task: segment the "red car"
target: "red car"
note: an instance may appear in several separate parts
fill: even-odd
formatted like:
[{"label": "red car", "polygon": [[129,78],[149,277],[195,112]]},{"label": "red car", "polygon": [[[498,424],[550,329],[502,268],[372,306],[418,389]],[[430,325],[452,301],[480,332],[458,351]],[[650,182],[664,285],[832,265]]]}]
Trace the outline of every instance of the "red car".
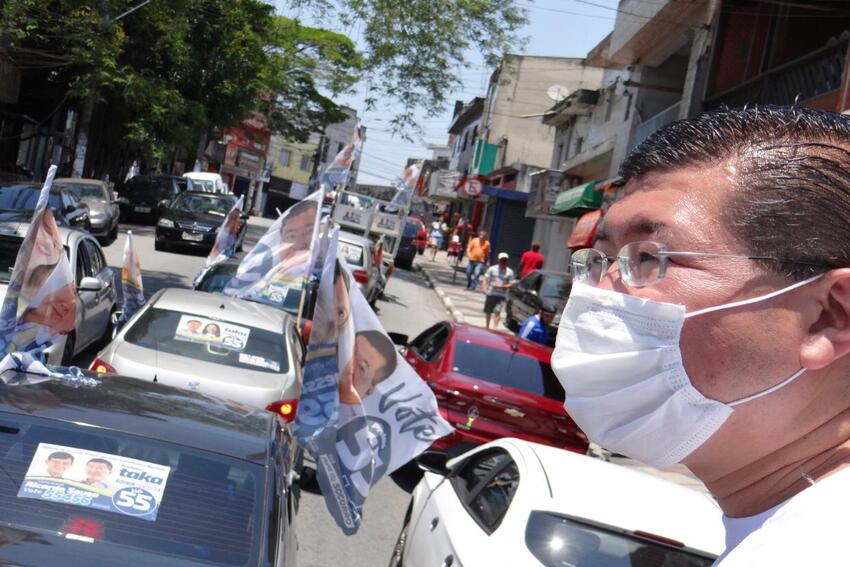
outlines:
[{"label": "red car", "polygon": [[403,356],[434,391],[442,416],[456,428],[452,434],[437,441],[432,448],[443,450],[453,447],[458,451],[503,437],[514,437],[582,453],[588,449],[588,439],[563,408],[564,392],[550,366],[551,348],[502,332],[448,322],[441,322],[427,329],[402,349]]},{"label": "red car", "polygon": [[421,219],[413,217],[408,217],[408,220],[418,223],[418,227],[416,232],[415,241],[418,253],[423,254],[427,244],[427,238],[428,234],[425,223]]}]

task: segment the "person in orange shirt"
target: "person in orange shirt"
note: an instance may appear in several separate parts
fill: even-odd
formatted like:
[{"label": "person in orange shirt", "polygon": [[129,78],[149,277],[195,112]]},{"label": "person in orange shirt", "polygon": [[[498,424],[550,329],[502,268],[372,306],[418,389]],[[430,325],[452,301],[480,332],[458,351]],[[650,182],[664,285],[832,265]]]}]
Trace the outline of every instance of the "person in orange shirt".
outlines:
[{"label": "person in orange shirt", "polygon": [[470,240],[467,246],[466,252],[468,259],[468,263],[466,271],[467,279],[467,289],[477,290],[478,280],[486,265],[489,265],[490,244],[487,238],[487,232],[482,230],[477,237]]}]

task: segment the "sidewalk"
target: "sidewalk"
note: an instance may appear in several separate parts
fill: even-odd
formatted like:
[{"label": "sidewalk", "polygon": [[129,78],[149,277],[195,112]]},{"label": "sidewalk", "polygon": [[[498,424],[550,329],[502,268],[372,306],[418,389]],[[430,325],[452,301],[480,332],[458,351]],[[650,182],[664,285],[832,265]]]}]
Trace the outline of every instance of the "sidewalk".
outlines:
[{"label": "sidewalk", "polygon": [[[427,249],[425,254],[417,256],[414,263],[416,267],[420,269],[439,297],[455,322],[485,327],[483,308],[485,295],[481,291],[480,283],[477,291],[466,290],[466,270],[467,262],[465,258],[455,268],[455,258],[448,258],[447,253],[443,251],[437,253],[435,262],[430,262],[430,253]],[[504,326],[500,325],[500,329],[504,330]]]}]

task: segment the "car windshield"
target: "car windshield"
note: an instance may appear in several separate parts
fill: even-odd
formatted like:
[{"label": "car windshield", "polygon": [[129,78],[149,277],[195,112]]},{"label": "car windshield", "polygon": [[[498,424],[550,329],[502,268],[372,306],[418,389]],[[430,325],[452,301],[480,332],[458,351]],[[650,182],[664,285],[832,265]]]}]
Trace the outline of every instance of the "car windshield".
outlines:
[{"label": "car windshield", "polygon": [[551,298],[556,298],[567,299],[571,291],[572,283],[570,279],[560,276],[545,276],[540,291],[540,296]]},{"label": "car windshield", "polygon": [[[12,212],[21,211],[33,211],[38,200],[40,192],[39,188],[32,186],[8,186],[4,187],[0,187],[0,211]],[[55,192],[51,192],[49,196],[48,203],[55,211],[62,212],[62,204],[60,195]]]},{"label": "car windshield", "polygon": [[528,392],[558,401],[564,401],[564,390],[555,376],[549,364],[532,357],[526,356],[517,352],[500,350],[469,342],[458,342],[455,346],[454,357],[452,363],[452,371],[474,378]]},{"label": "car windshield", "polygon": [[687,548],[675,547],[632,535],[623,530],[609,529],[562,516],[554,513],[534,511],[530,514],[525,534],[526,546],[545,567],[560,567],[566,565],[603,565],[607,567],[711,567],[714,557]]},{"label": "car windshield", "polygon": [[[57,421],[0,413],[0,467],[3,473],[0,482],[0,506],[4,526],[33,531],[30,541],[50,545],[38,532],[54,537],[64,535],[62,549],[54,548],[53,553],[72,553],[76,561],[100,552],[97,542],[126,549],[120,556],[130,558],[128,551],[142,555],[157,554],[165,565],[168,557],[198,564],[229,565],[257,565],[262,551],[260,547],[261,505],[263,501],[264,469],[259,465],[182,446],[145,438],[140,435],[123,435],[104,429],[67,426]],[[129,490],[121,487],[134,484],[126,466],[135,466],[155,472],[164,487],[154,519],[150,520],[120,512],[117,506],[96,507],[91,501],[91,492],[77,490],[74,499],[57,497],[49,498],[28,497],[22,488],[26,478],[61,479],[53,482],[64,489],[63,496],[70,496],[75,487],[84,488],[88,485],[107,496]],[[89,464],[93,458],[110,463],[96,483],[92,481]],[[50,469],[49,459],[62,459],[64,470]],[[133,412],[133,408],[116,408],[115,411]],[[142,504],[152,500],[149,492]]]},{"label": "car windshield", "polygon": [[[198,360],[247,370],[270,373],[286,373],[290,369],[285,348],[285,340],[281,332],[274,332],[224,321],[207,322],[210,318],[172,310],[153,307],[146,310],[127,331],[124,338],[129,343],[164,353],[173,354]],[[199,329],[196,340],[178,332],[182,319],[199,319],[205,328],[214,325],[217,336],[226,337],[228,327],[236,327],[240,335],[246,337],[241,349],[224,345],[223,341],[207,340],[203,329]]]},{"label": "car windshield", "polygon": [[232,207],[234,203],[232,199],[220,196],[182,193],[175,200],[173,204],[173,208],[180,211],[204,214],[210,214],[224,217]]},{"label": "car windshield", "polygon": [[105,192],[103,188],[97,185],[87,184],[65,184],[61,187],[79,200],[108,200]]}]

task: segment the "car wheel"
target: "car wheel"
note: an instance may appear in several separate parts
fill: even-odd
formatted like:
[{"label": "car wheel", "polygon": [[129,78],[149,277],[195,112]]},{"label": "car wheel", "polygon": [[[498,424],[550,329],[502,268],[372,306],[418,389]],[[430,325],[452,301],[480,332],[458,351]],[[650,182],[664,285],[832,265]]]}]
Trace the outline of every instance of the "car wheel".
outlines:
[{"label": "car wheel", "polygon": [[155,240],[155,250],[158,251],[166,251],[167,249],[166,245],[163,241]]},{"label": "car wheel", "polygon": [[74,356],[75,342],[75,336],[73,331],[66,336],[65,348],[64,346],[61,362],[61,366],[69,366]]},{"label": "car wheel", "polygon": [[389,567],[403,567],[404,561],[404,553],[406,542],[407,534],[412,514],[413,503],[411,499],[411,502],[406,513],[402,528],[393,549],[392,555],[389,562]]},{"label": "car wheel", "polygon": [[109,237],[109,243],[111,243],[117,240],[119,231],[119,226],[117,222],[111,231],[110,230]]}]

